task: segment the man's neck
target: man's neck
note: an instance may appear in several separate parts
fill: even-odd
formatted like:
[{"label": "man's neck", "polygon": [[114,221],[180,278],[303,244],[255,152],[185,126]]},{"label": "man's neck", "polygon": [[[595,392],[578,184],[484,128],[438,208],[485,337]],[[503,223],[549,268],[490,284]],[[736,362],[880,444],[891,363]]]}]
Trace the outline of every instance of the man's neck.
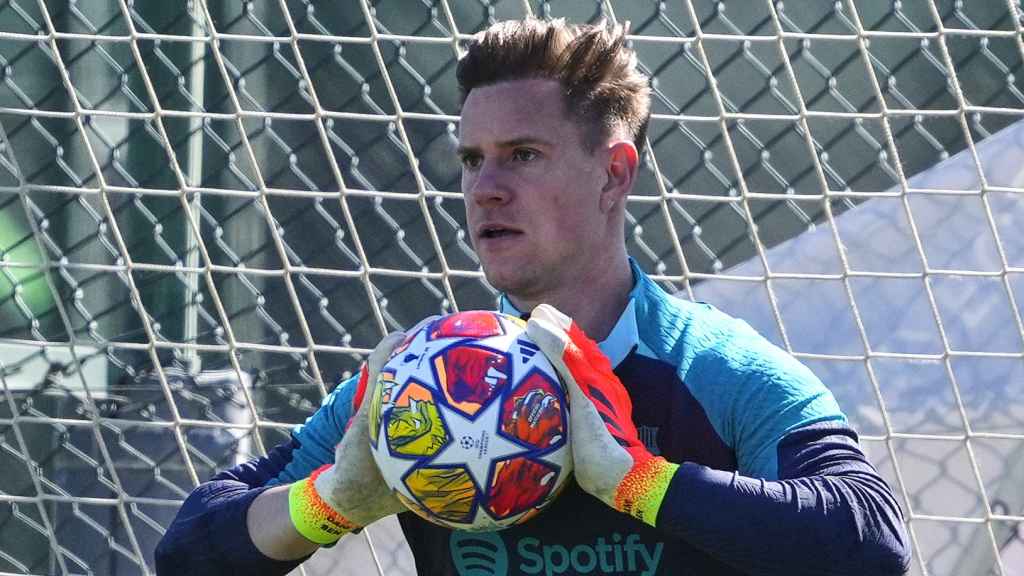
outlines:
[{"label": "man's neck", "polygon": [[597,341],[603,340],[611,332],[626,306],[633,286],[633,277],[628,258],[623,254],[621,258],[615,258],[614,263],[596,270],[592,277],[580,278],[571,285],[567,285],[549,293],[524,299],[511,294],[506,295],[515,307],[523,312],[528,312],[541,303],[550,304],[573,319],[587,335]]}]

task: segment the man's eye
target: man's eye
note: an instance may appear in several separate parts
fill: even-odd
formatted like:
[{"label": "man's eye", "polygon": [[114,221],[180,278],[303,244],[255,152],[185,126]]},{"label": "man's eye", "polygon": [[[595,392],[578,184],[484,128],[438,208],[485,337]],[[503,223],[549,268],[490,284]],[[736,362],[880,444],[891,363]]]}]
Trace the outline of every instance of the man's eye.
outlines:
[{"label": "man's eye", "polygon": [[524,162],[528,162],[534,160],[539,155],[535,150],[527,149],[516,149],[513,154],[513,159],[517,161]]},{"label": "man's eye", "polygon": [[472,169],[477,167],[482,163],[482,158],[478,155],[466,154],[461,157],[461,162],[464,167]]}]

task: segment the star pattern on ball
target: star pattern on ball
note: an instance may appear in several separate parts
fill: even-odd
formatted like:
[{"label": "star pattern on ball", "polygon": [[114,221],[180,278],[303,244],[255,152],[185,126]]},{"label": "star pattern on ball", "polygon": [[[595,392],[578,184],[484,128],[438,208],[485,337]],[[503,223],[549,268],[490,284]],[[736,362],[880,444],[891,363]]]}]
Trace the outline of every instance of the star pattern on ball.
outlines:
[{"label": "star pattern on ball", "polygon": [[553,470],[561,470],[565,464],[564,457],[559,455],[558,447],[555,447],[543,454],[534,458],[536,460],[548,464]]},{"label": "star pattern on ball", "polygon": [[512,349],[513,342],[519,336],[514,334],[504,334],[485,338],[480,340],[479,343],[486,347],[491,348],[497,351],[508,350]]},{"label": "star pattern on ball", "polygon": [[[472,453],[480,447],[475,443],[467,449],[459,441],[451,442],[429,462],[431,466],[464,465],[479,488],[483,490],[487,488],[488,474],[491,463],[528,452],[529,448],[524,447],[503,437],[495,431],[487,436],[487,454],[482,458],[478,458]],[[446,422],[455,439],[462,437],[458,430],[471,429],[472,423],[465,415],[444,405],[439,405],[441,416]],[[476,418],[485,421],[497,421],[500,416],[501,403],[499,398],[494,398],[483,411],[477,414]],[[472,440],[479,441],[477,436]]]},{"label": "star pattern on ball", "polygon": [[[399,361],[395,367],[394,379],[398,382],[407,382],[411,378],[424,383],[432,382],[434,378],[432,364],[430,358],[459,339],[447,339],[432,341],[427,341],[427,330],[422,330],[416,334],[412,343],[403,351],[395,355]],[[418,354],[408,351],[419,349],[422,345],[422,353]],[[388,362],[393,366],[394,362]]]},{"label": "star pattern on ball", "polygon": [[[523,327],[502,316],[503,333],[484,337],[461,335],[431,337],[427,329],[411,335],[410,341],[387,362],[388,381],[392,385],[381,393],[381,424],[376,444],[370,447],[386,482],[408,505],[439,524],[455,528],[498,529],[512,525],[534,514],[532,509],[498,518],[490,503],[493,468],[501,462],[528,460],[551,468],[559,485],[571,474],[571,456],[565,443],[543,449],[505,434],[502,422],[511,406],[510,394],[524,384],[524,376],[539,370],[554,382],[558,376],[537,347],[524,336]],[[400,407],[401,411],[393,433],[402,440],[389,445],[388,427]],[[430,434],[435,425],[445,430],[443,441]],[[517,483],[525,479],[502,476]],[[422,438],[415,435],[417,431],[425,432]],[[564,400],[561,389],[556,394]],[[453,329],[451,334],[463,334]]]}]

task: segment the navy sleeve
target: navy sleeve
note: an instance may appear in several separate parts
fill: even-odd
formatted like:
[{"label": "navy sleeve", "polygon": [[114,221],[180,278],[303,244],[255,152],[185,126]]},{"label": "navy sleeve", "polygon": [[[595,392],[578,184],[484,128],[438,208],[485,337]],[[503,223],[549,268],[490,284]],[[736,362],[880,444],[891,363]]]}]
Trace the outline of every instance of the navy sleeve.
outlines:
[{"label": "navy sleeve", "polygon": [[340,384],[325,398],[320,408],[303,423],[293,430],[290,442],[276,447],[265,457],[252,460],[217,474],[194,490],[185,501],[156,549],[156,566],[158,575],[240,574],[255,576],[285,574],[304,560],[277,561],[264,556],[252,542],[246,526],[247,512],[252,501],[267,489],[275,485],[287,484],[306,477],[321,464],[334,462],[334,447],[340,442],[343,431],[352,414],[353,397],[357,386],[357,377],[353,376]]},{"label": "navy sleeve", "polygon": [[156,573],[160,576],[195,576],[212,574],[258,576],[284,575],[306,559],[279,561],[268,558],[255,547],[246,528],[247,512],[252,501],[270,487],[269,483],[283,470],[299,447],[299,442],[293,437],[291,442],[276,447],[267,456],[249,461],[233,468],[219,473],[195,489],[186,500],[155,550]]},{"label": "navy sleeve", "polygon": [[832,422],[807,425],[788,433],[778,445],[779,480],[756,479],[687,462],[681,465],[671,483],[658,515],[657,527],[684,539],[741,571],[756,575],[766,574],[865,575],[883,576],[904,574],[910,565],[910,550],[900,508],[885,481],[880,477],[858,446],[856,433],[844,424]]}]

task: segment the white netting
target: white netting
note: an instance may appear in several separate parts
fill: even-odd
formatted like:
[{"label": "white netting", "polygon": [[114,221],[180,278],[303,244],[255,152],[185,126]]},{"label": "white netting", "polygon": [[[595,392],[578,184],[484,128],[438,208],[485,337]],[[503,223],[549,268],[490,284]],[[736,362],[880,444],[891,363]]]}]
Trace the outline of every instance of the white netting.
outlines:
[{"label": "white netting", "polygon": [[[0,518],[0,574],[152,574],[152,550],[185,494],[210,474],[279,444],[386,331],[411,325],[428,314],[494,304],[466,237],[454,146],[458,108],[453,69],[461,41],[494,21],[531,14],[581,21],[631,20],[631,41],[655,86],[654,113],[642,176],[629,205],[627,238],[631,254],[667,288],[739,314],[812,367],[832,388],[905,506],[915,549],[914,574],[1024,575],[1024,463],[1024,233],[1024,103],[1022,19],[1019,0],[975,2],[649,2],[429,0],[159,2],[0,0]],[[384,522],[306,564],[306,574],[412,574],[410,559],[391,522]]]}]

